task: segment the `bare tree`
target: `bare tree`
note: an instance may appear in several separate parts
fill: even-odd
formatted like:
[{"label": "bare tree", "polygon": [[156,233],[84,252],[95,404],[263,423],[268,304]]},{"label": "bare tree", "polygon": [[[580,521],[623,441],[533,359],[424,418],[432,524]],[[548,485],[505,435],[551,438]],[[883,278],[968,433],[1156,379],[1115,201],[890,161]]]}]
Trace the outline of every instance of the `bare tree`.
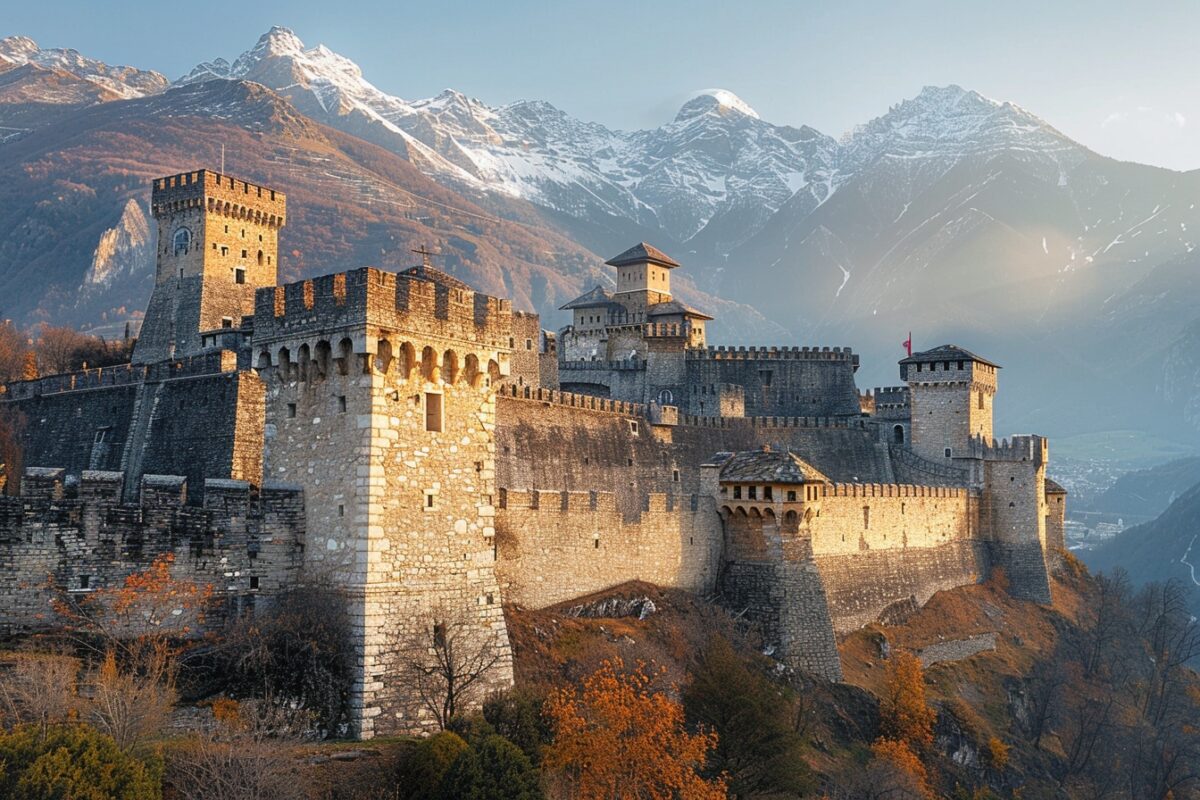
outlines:
[{"label": "bare tree", "polygon": [[237,709],[232,718],[219,719],[213,728],[203,732],[171,749],[167,759],[167,777],[180,800],[206,800],[211,797],[232,800],[297,800],[307,796],[307,788],[302,781],[294,750],[297,739],[280,735],[278,730],[269,731],[262,721],[265,715],[247,703]]},{"label": "bare tree", "polygon": [[167,651],[161,650],[152,658],[142,658],[137,671],[118,668],[115,652],[110,649],[90,680],[91,696],[87,711],[88,720],[99,730],[111,736],[120,748],[128,750],[156,736],[167,725],[176,700],[172,668]]},{"label": "bare tree", "polygon": [[9,654],[0,666],[0,726],[9,727],[19,724],[36,724],[41,728],[43,736],[50,725],[68,720],[77,712],[82,702],[77,691],[78,675],[80,667],[78,659],[65,655],[17,652]]},{"label": "bare tree", "polygon": [[412,647],[412,654],[406,665],[422,703],[432,713],[441,729],[445,729],[451,719],[476,697],[491,669],[505,656],[495,631],[461,613],[440,613],[435,610],[420,623],[424,630]]},{"label": "bare tree", "polygon": [[0,326],[0,384],[23,379],[26,358],[29,348],[28,336],[22,332],[10,321],[4,321]]},{"label": "bare tree", "polygon": [[46,326],[41,329],[35,343],[39,369],[42,374],[55,374],[69,372],[80,367],[77,352],[87,348],[90,344],[88,336],[71,328]]}]

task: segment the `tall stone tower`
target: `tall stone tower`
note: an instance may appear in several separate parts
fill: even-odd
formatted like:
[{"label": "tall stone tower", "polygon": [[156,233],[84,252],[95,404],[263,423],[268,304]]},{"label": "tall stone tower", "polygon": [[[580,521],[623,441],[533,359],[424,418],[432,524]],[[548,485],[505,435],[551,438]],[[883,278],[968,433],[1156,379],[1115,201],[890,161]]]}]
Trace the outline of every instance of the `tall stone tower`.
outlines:
[{"label": "tall stone tower", "polygon": [[476,700],[512,684],[512,663],[495,568],[495,438],[497,386],[511,373],[513,323],[510,303],[475,292],[450,276],[428,268],[400,275],[366,268],[258,291],[252,343],[256,367],[266,383],[264,474],[274,480],[303,485],[309,538],[303,561],[308,574],[333,578],[349,603],[357,673],[350,700],[354,732],[364,738],[437,728],[414,683],[412,664],[424,662],[438,642],[456,641],[459,652],[494,655],[494,663],[480,679]]},{"label": "tall stone tower", "polygon": [[201,353],[206,348],[223,346],[226,334],[242,327],[242,317],[254,314],[254,290],[276,285],[278,234],[286,219],[286,198],[281,192],[206,170],[198,170],[154,180],[151,209],[159,227],[155,285],[133,356],[134,363],[148,363]]},{"label": "tall stone tower", "polygon": [[945,345],[915,354],[899,362],[901,377],[910,386],[911,420],[910,442],[912,451],[933,462],[967,457],[971,438],[980,437],[990,443],[993,437],[993,403],[997,385],[997,365],[955,345]]},{"label": "tall stone tower", "polygon": [[646,309],[650,306],[671,300],[670,271],[681,265],[659,250],[646,243],[642,242],[607,261],[606,264],[617,268],[617,287],[612,299],[625,307],[630,315],[630,322],[645,322]]}]

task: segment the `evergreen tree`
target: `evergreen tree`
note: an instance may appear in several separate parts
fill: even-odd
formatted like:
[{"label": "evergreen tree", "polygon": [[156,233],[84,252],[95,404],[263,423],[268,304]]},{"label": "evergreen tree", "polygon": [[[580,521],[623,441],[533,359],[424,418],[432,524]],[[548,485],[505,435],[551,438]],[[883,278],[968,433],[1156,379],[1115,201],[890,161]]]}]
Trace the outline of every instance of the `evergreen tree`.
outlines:
[{"label": "evergreen tree", "polygon": [[441,800],[542,800],[537,771],[522,750],[502,736],[492,734],[461,754],[445,776],[441,788]]}]

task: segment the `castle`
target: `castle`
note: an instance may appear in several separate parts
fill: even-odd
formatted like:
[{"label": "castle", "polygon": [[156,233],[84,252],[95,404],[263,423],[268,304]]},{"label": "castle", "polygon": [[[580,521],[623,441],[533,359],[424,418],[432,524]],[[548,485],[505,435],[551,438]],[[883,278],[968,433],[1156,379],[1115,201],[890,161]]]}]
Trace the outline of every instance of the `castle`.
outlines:
[{"label": "castle", "polygon": [[172,553],[177,574],[211,584],[232,612],[251,610],[258,598],[317,577],[335,582],[350,606],[357,671],[352,703],[354,733],[363,737],[428,729],[432,723],[403,669],[413,653],[426,652],[449,619],[502,654],[485,677],[488,689],[513,682],[503,605],[546,607],[635,579],[710,595],[757,624],[775,658],[836,681],[841,675],[835,636],[874,620],[896,618],[945,588],[973,583],[1002,567],[1012,594],[1040,603],[1051,601],[1047,562],[1063,544],[1064,492],[1046,477],[1047,442],[1037,435],[994,441],[991,420],[999,367],[957,346],[943,346],[901,360],[902,385],[860,394],[854,382],[858,359],[848,348],[708,347],[703,314],[672,298],[669,275],[679,264],[643,243],[608,262],[617,270],[616,292],[597,287],[568,305],[572,323],[556,334],[542,332],[540,320],[423,263],[397,274],[368,268],[277,286],[278,242],[288,214],[283,193],[204,169],[154,180],[151,200],[158,239],[156,282],[131,364],[9,384],[2,402],[25,419],[23,496],[0,498],[0,633],[21,633],[48,624],[47,576],[76,593],[112,585],[161,554]]}]

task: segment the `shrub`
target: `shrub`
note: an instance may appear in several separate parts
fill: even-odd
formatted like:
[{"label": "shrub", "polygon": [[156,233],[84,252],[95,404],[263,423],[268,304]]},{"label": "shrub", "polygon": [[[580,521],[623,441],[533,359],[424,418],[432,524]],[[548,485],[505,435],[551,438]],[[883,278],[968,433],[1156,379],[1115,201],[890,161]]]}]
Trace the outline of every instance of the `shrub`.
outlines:
[{"label": "shrub", "polygon": [[0,737],[0,796],[29,800],[160,800],[162,766],[157,757],[144,761],[122,751],[113,739],[86,725],[57,725],[46,729],[44,735],[40,726],[26,724]]},{"label": "shrub", "polygon": [[535,766],[540,763],[542,749],[550,739],[550,730],[543,712],[545,696],[526,689],[515,689],[510,691],[495,693],[485,701],[482,711],[484,717],[499,734],[520,748]]},{"label": "shrub", "polygon": [[469,747],[459,735],[449,731],[442,731],[421,741],[414,750],[411,756],[402,766],[397,777],[400,796],[406,800],[438,800],[443,780],[453,764]]},{"label": "shrub", "polygon": [[540,800],[542,796],[539,786],[538,774],[526,755],[516,745],[499,735],[491,735],[480,741],[459,755],[444,777],[440,793],[442,800]]}]

